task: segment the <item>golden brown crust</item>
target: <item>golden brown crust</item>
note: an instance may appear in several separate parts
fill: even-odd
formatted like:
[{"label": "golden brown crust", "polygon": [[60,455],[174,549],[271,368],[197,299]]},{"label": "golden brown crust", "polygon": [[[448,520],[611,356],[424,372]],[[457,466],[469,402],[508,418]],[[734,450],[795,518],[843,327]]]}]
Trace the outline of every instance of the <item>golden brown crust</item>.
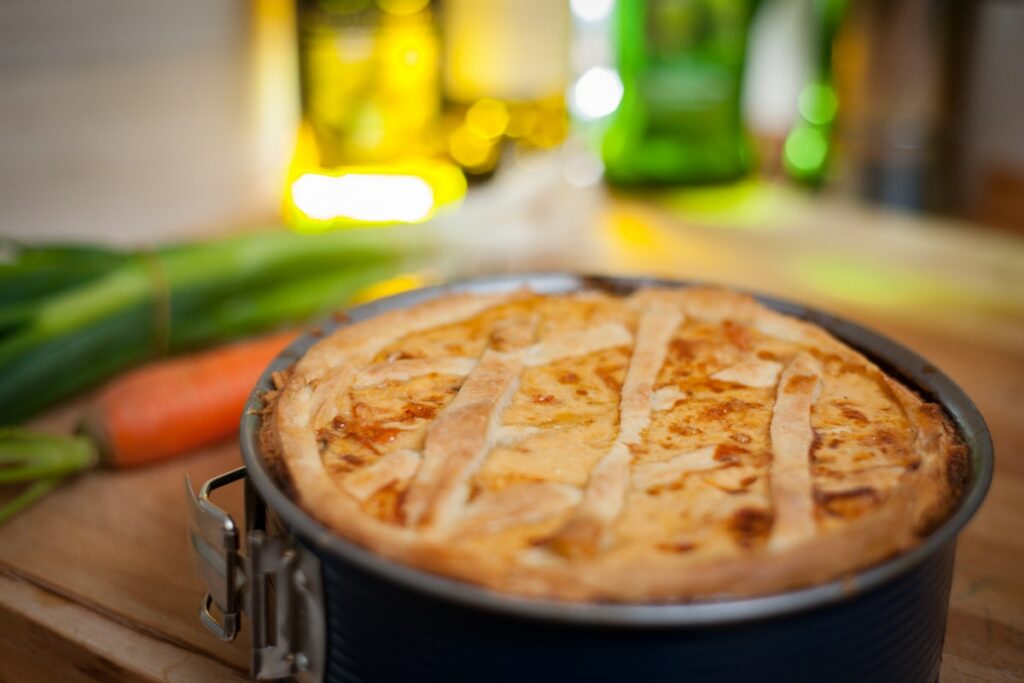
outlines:
[{"label": "golden brown crust", "polygon": [[591,293],[564,295],[452,295],[341,329],[310,349],[276,397],[263,439],[281,457],[302,508],[345,537],[398,561],[504,591],[571,600],[659,601],[762,594],[834,579],[911,547],[947,513],[961,491],[967,454],[945,416],[822,329],[765,308],[749,297],[720,289],[642,289],[626,299]]},{"label": "golden brown crust", "polygon": [[778,552],[813,538],[816,532],[813,504],[813,488],[809,454],[814,437],[810,419],[810,414],[820,388],[820,365],[809,353],[799,353],[780,375],[770,427],[772,461],[769,471],[774,514],[769,547]]},{"label": "golden brown crust", "polygon": [[550,547],[563,556],[592,555],[614,540],[610,537],[610,528],[620,514],[631,477],[632,447],[641,445],[643,433],[649,424],[655,380],[663,364],[672,335],[684,318],[678,306],[664,301],[644,301],[633,350],[622,388],[619,407],[619,430],[615,441],[593,470],[585,488],[582,502],[549,542]]}]

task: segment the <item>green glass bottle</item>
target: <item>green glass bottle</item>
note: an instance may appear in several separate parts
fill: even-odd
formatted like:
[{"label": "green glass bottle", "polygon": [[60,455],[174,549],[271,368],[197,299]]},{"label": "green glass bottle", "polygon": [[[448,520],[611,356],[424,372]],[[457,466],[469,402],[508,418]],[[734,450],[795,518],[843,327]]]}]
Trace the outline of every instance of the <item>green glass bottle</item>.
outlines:
[{"label": "green glass bottle", "polygon": [[607,181],[619,184],[696,184],[733,180],[747,173],[751,152],[742,121],[741,94],[748,31],[758,0],[618,0],[613,20],[618,68],[623,87],[623,97],[601,145]]},{"label": "green glass bottle", "polygon": [[798,101],[798,117],[786,139],[783,151],[783,164],[789,176],[798,182],[813,187],[820,186],[825,180],[829,161],[833,151],[833,131],[836,124],[839,105],[834,81],[833,54],[835,41],[846,10],[847,0],[812,0],[810,5],[813,23],[812,27],[814,52],[811,65],[811,78],[801,91]]}]

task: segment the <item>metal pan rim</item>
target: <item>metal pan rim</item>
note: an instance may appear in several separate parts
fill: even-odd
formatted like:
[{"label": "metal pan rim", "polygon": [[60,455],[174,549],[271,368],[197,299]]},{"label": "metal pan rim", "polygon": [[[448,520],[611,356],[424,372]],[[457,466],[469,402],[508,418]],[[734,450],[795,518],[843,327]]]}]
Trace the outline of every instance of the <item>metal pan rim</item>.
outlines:
[{"label": "metal pan rim", "polygon": [[[258,438],[260,395],[271,387],[271,373],[286,369],[323,335],[310,332],[299,337],[268,366],[248,399],[240,424],[240,444],[248,475],[258,493],[295,536],[318,552],[334,555],[407,588],[468,607],[516,617],[587,626],[650,628],[729,625],[789,615],[849,600],[904,574],[952,542],[982,504],[992,479],[994,458],[989,431],[979,411],[959,386],[917,354],[879,334],[854,323],[787,300],[751,293],[762,303],[781,312],[812,321],[860,351],[913,388],[937,402],[950,414],[969,448],[971,467],[965,492],[954,512],[917,547],[855,574],[809,588],[758,597],[658,604],[579,603],[527,598],[497,592],[394,562],[343,538],[308,515],[280,489],[260,455]],[[322,333],[398,308],[404,308],[447,293],[507,291],[524,285],[548,294],[594,288],[623,292],[650,285],[685,287],[703,283],[664,279],[579,275],[567,273],[527,273],[466,280],[410,291],[349,309],[346,320],[325,322]]]}]

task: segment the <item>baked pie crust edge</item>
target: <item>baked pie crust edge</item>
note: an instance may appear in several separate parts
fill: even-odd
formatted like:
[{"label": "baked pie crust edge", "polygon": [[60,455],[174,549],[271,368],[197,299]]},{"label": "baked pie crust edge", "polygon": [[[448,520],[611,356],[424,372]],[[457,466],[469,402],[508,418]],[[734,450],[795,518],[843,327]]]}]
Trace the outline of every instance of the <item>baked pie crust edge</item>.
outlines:
[{"label": "baked pie crust edge", "polygon": [[[815,325],[772,311],[745,295],[717,288],[646,289],[623,298],[642,311],[657,311],[648,318],[652,327],[667,314],[717,324],[729,321],[841,361],[885,382],[916,434],[912,444],[919,465],[902,473],[883,501],[860,516],[824,533],[817,533],[800,506],[815,505],[811,499],[787,491],[786,481],[802,493],[808,474],[769,476],[773,505],[772,531],[765,543],[735,553],[694,558],[691,554],[609,553],[578,545],[578,527],[586,538],[594,538],[586,509],[598,471],[614,473],[630,466],[630,456],[612,456],[615,444],[594,468],[566,522],[543,545],[521,552],[516,560],[451,541],[452,520],[445,520],[446,501],[459,496],[429,491],[427,506],[437,518],[421,516],[413,526],[385,522],[365,512],[360,500],[327,473],[317,436],[317,425],[330,423],[337,408],[332,399],[353,385],[384,345],[410,334],[468,320],[493,308],[536,295],[526,291],[509,294],[451,294],[341,328],[315,344],[293,368],[284,386],[268,404],[261,437],[267,459],[278,460],[300,507],[342,536],[388,558],[426,570],[513,594],[573,601],[660,602],[762,595],[826,582],[874,564],[914,547],[946,516],[959,497],[968,470],[967,451],[942,409],[921,399],[862,356]],[[776,394],[771,432],[772,466],[800,466],[801,452],[808,461],[811,435],[791,425],[800,423],[800,411],[815,403],[817,388],[800,390],[819,378],[820,362],[810,357],[791,359],[779,375],[778,386],[795,376],[794,392]],[[467,413],[443,430],[453,451],[472,455],[480,433],[469,433],[473,415]],[[510,352],[488,351],[496,378],[522,369],[527,352],[517,347]],[[651,410],[653,386],[641,385],[635,396]],[[422,470],[430,454],[430,444],[416,465]],[[394,458],[409,465],[414,455]],[[492,432],[484,451],[495,446]],[[619,405],[624,425],[627,409]],[[617,451],[629,453],[629,442]],[[452,514],[465,513],[465,504]]]}]

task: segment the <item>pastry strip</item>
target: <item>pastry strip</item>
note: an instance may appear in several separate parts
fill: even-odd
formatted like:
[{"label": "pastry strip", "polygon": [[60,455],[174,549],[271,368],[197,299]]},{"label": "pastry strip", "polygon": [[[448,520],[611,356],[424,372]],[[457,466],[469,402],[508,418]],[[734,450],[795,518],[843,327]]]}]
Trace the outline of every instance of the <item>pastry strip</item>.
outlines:
[{"label": "pastry strip", "polygon": [[492,335],[492,342],[508,351],[486,350],[450,404],[443,409],[427,429],[423,464],[408,490],[403,508],[407,524],[413,527],[422,526],[425,533],[441,537],[453,529],[469,497],[471,478],[483,463],[497,440],[503,414],[518,387],[523,364],[521,351],[529,342],[535,327],[534,319],[518,318],[504,322]]},{"label": "pastry strip", "polygon": [[399,449],[384,456],[375,462],[348,475],[342,480],[343,487],[357,500],[364,501],[382,489],[392,484],[405,482],[414,475],[421,461],[421,455],[417,452],[405,449]]},{"label": "pastry strip", "polygon": [[686,392],[681,390],[674,386],[668,386],[657,390],[653,393],[651,404],[652,411],[662,411],[671,409],[680,401],[687,399],[690,395]]},{"label": "pastry strip", "polygon": [[484,492],[467,505],[456,531],[458,537],[496,532],[506,528],[542,521],[577,504],[581,498],[580,489],[569,485],[552,482],[514,484],[501,490]]},{"label": "pastry strip", "polygon": [[681,479],[684,475],[694,472],[715,469],[723,466],[727,463],[715,459],[714,455],[717,449],[714,445],[681,454],[666,461],[652,462],[636,466],[633,471],[633,484],[640,489],[647,489],[669,485]]},{"label": "pastry strip", "polygon": [[[628,345],[633,338],[625,327],[617,323],[611,323],[594,328],[559,334],[545,341],[526,348],[522,351],[526,366],[537,366],[618,346]],[[404,359],[374,364],[360,371],[352,385],[357,388],[369,386],[388,381],[404,381],[430,374],[465,376],[471,372],[476,364],[476,359],[453,357],[434,359]]]},{"label": "pastry strip", "polygon": [[738,363],[711,375],[711,379],[756,388],[764,388],[776,386],[782,365],[774,361],[762,360],[749,360]]},{"label": "pastry strip", "polygon": [[595,553],[608,542],[609,529],[621,512],[630,479],[631,446],[640,443],[642,434],[649,424],[652,407],[653,385],[663,364],[672,335],[683,321],[683,315],[678,309],[656,304],[645,308],[641,316],[634,347],[621,395],[619,435],[607,453],[593,469],[584,492],[583,500],[566,523],[551,540],[552,549],[567,556]]},{"label": "pastry strip", "polygon": [[871,467],[858,470],[843,470],[826,473],[819,473],[815,478],[815,491],[830,493],[859,488],[871,488],[877,490],[886,490],[895,486],[900,477],[906,473],[906,468],[900,465]]},{"label": "pastry strip", "polygon": [[816,529],[815,524],[810,457],[813,435],[810,419],[810,412],[819,392],[821,368],[817,360],[808,353],[800,353],[785,369],[780,378],[770,427],[773,461],[770,468],[771,494],[774,506],[774,520],[768,547],[773,550],[782,550],[813,537]]},{"label": "pastry strip", "polygon": [[414,358],[374,364],[364,369],[358,373],[353,384],[355,388],[370,386],[389,381],[396,381],[403,382],[414,378],[431,374],[462,376],[468,375],[476,364],[477,360],[473,358],[451,357],[453,358],[428,359]]},{"label": "pastry strip", "polygon": [[629,332],[623,325],[616,323],[608,323],[589,329],[569,332],[555,335],[543,342],[533,345],[524,351],[526,366],[543,365],[567,358],[585,355],[609,348],[629,345],[633,340]]},{"label": "pastry strip", "polygon": [[[356,325],[344,328],[313,347],[299,363],[293,376],[294,383],[305,383],[311,378],[313,392],[308,401],[314,412],[305,418],[312,425],[327,425],[340,413],[343,402],[337,399],[346,395],[359,373],[359,369],[365,367],[382,348],[393,341],[395,336],[387,330],[400,330],[402,336],[472,318],[495,306],[515,300],[521,293],[510,294],[485,296],[455,296],[447,302],[428,302],[413,313],[406,311],[395,311],[379,316],[375,327]],[[304,451],[303,459],[312,467],[320,455],[313,439],[305,438],[301,447]],[[301,391],[298,386],[285,391]]]}]

